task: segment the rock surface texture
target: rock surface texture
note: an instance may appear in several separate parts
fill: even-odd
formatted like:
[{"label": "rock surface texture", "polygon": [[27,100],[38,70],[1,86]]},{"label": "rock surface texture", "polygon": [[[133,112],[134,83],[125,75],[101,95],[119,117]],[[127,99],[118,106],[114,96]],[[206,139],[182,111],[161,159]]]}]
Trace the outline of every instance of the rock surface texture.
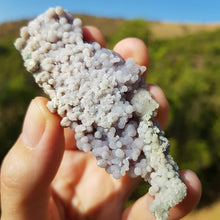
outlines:
[{"label": "rock surface texture", "polygon": [[169,143],[160,128],[159,124],[153,119],[159,106],[146,89],[146,85],[141,76],[147,68],[137,65],[133,59],[124,60],[115,52],[100,47],[98,43],[83,42],[81,23],[80,19],[74,18],[68,11],[58,8],[52,8],[29,23],[27,27],[23,27],[20,33],[21,37],[16,40],[15,46],[21,53],[26,69],[32,73],[37,83],[51,99],[48,103],[48,107],[51,112],[57,112],[62,118],[61,124],[74,130],[78,148],[83,151],[92,153],[97,159],[97,165],[104,168],[116,178],[120,178],[128,172],[131,177],[140,176],[151,184],[149,192],[155,198],[149,210],[159,219],[163,220],[169,217],[169,208],[181,202],[186,195],[186,187],[179,176],[178,167],[169,153]]}]

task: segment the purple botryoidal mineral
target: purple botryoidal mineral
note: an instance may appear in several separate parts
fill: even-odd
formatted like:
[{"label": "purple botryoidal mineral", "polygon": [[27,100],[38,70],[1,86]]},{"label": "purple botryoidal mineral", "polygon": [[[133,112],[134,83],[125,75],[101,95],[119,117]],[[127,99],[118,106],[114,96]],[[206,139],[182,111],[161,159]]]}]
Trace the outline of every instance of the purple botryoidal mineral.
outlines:
[{"label": "purple botryoidal mineral", "polygon": [[174,206],[183,200],[186,195],[186,187],[180,177],[177,166],[172,157],[168,154],[170,145],[158,123],[152,119],[155,115],[159,106],[146,89],[146,85],[141,76],[147,68],[135,64],[134,59],[123,60],[118,54],[110,50],[103,48],[97,43],[83,42],[81,20],[74,17],[67,11],[58,6],[57,8],[52,8],[29,23],[27,27],[21,29],[21,37],[16,40],[15,46],[21,53],[26,69],[32,73],[37,83],[51,99],[47,106],[51,112],[57,112],[62,118],[61,125],[75,130],[75,136],[78,148],[85,152],[91,151],[97,160],[97,165],[104,168],[115,178],[120,178],[128,172],[131,177],[140,176],[151,184],[149,193],[156,197],[149,210],[160,220],[168,219],[170,207]]}]

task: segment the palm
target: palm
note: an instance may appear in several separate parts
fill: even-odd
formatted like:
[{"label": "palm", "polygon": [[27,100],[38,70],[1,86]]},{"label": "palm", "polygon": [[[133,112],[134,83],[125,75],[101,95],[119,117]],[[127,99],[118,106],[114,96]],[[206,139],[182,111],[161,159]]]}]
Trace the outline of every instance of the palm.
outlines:
[{"label": "palm", "polygon": [[[72,147],[66,146],[66,148],[62,162],[57,174],[52,184],[52,193],[54,201],[56,201],[56,208],[60,208],[65,212],[61,215],[64,215],[66,219],[78,219],[81,215],[93,219],[116,219],[120,217],[123,209],[124,203],[129,193],[137,182],[137,180],[132,179],[127,176],[119,180],[114,179],[111,175],[107,174],[104,169],[100,168],[96,165],[96,160],[91,153],[86,153],[79,151],[73,146]],[[70,139],[65,142],[70,143]]]}]

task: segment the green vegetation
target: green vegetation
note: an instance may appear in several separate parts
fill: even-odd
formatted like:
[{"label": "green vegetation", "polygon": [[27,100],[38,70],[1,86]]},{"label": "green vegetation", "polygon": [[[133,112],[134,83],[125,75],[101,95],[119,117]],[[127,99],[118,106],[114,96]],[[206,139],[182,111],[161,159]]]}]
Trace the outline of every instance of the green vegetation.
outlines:
[{"label": "green vegetation", "polygon": [[[163,89],[170,103],[171,110],[169,122],[166,132],[166,136],[170,139],[171,145],[171,152],[181,169],[191,169],[197,172],[203,183],[203,197],[201,205],[211,202],[215,199],[219,199],[220,193],[218,183],[220,175],[220,165],[219,161],[220,157],[219,145],[220,139],[220,88],[219,84],[220,80],[220,30],[213,32],[201,32],[196,34],[183,37],[166,40],[154,40],[145,22],[141,20],[125,21],[120,20],[120,25],[117,25],[117,30],[106,36],[108,41],[108,47],[112,47],[117,41],[125,37],[138,37],[144,40],[148,47],[151,59],[147,82],[157,84]],[[30,74],[25,71],[19,53],[14,49],[13,44],[14,40],[18,35],[17,31],[4,31],[0,33],[0,140],[0,154],[1,160],[16,139],[20,132],[24,115],[27,107],[31,99],[37,95],[41,95],[41,91],[36,86]],[[145,186],[141,184],[135,193],[132,198],[134,198],[144,193]],[[1,32],[3,27],[1,24],[0,30]]]},{"label": "green vegetation", "polygon": [[1,160],[4,155],[12,145],[16,139],[20,131],[25,111],[30,101],[35,95],[40,94],[37,90],[31,75],[27,73],[24,69],[22,61],[18,52],[15,50],[13,45],[14,37],[9,36],[9,37],[0,38],[0,96],[0,154]]},{"label": "green vegetation", "polygon": [[142,39],[146,44],[150,41],[151,35],[150,30],[148,29],[146,21],[140,19],[137,19],[133,20],[127,20],[123,21],[119,27],[117,32],[114,34],[108,35],[106,36],[108,47],[109,48],[113,48],[114,45],[119,41],[124,38],[130,37],[134,37]]}]

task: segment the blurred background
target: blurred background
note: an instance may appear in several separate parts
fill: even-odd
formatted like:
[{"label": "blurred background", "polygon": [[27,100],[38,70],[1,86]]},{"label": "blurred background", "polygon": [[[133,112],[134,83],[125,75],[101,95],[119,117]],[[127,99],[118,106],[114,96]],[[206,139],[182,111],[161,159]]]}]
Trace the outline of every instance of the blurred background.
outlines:
[{"label": "blurred background", "polygon": [[[147,82],[159,85],[165,93],[171,106],[169,122],[165,132],[171,143],[171,154],[181,169],[191,169],[196,172],[202,182],[203,188],[203,193],[201,201],[196,210],[183,219],[187,220],[208,219],[216,220],[220,218],[220,150],[219,146],[220,140],[220,20],[220,2],[212,0],[208,1],[193,1],[187,0],[182,2],[171,0],[166,2],[162,1],[117,1],[113,0],[108,2],[85,0],[83,4],[78,1],[56,1],[25,1],[9,0],[0,4],[0,157],[1,161],[20,133],[25,112],[30,100],[36,96],[43,95],[41,90],[36,86],[32,77],[24,68],[21,57],[14,47],[13,42],[19,35],[20,27],[26,25],[28,20],[45,11],[50,7],[60,6],[72,12],[76,17],[80,17],[85,25],[93,25],[101,29],[107,40],[107,48],[112,49],[115,43],[126,37],[139,37],[147,44],[150,56],[150,66],[148,70]],[[129,200],[129,204],[147,191],[146,183],[142,182]]]}]

